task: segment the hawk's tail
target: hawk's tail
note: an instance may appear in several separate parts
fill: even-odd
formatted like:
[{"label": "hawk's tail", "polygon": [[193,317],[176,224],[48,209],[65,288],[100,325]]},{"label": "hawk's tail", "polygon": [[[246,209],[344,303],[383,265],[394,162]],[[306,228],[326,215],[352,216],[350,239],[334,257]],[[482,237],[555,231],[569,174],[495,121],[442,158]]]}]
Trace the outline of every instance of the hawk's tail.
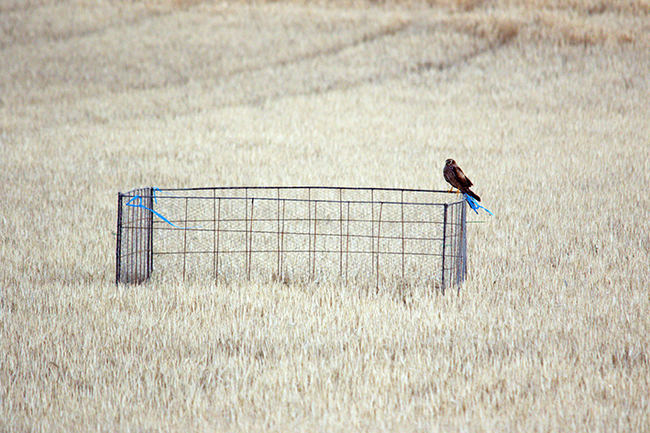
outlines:
[{"label": "hawk's tail", "polygon": [[466,193],[472,197],[477,201],[479,202],[481,201],[480,197],[468,188],[465,192]]}]

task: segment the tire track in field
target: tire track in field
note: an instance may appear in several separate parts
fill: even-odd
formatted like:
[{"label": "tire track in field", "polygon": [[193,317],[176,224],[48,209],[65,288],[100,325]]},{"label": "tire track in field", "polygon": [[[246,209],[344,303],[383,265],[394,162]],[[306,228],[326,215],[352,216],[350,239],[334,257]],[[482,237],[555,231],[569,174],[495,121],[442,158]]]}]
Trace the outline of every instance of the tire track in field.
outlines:
[{"label": "tire track in field", "polygon": [[490,51],[495,52],[502,48],[514,39],[518,33],[515,32],[509,32],[511,33],[499,34],[495,40],[489,42],[486,46],[477,48],[467,53],[460,55],[448,60],[444,60],[437,62],[425,62],[417,63],[414,67],[409,68],[409,72],[423,73],[432,70],[443,71],[464,63],[468,63],[475,58]]},{"label": "tire track in field", "polygon": [[[408,28],[410,24],[409,22],[404,22],[397,25],[386,27],[373,33],[365,34],[348,42],[344,42],[310,52],[257,65],[239,67],[218,76],[214,78],[215,83],[244,74],[252,74],[266,70],[287,67],[296,64],[316,59],[320,57],[334,56],[345,50],[353,48],[376,41],[383,38],[393,36]],[[170,64],[160,65],[167,68],[181,78],[174,84],[164,83],[152,84],[144,87],[145,90],[168,89],[184,86],[191,78],[180,72]]]},{"label": "tire track in field", "polygon": [[315,59],[319,57],[333,56],[345,50],[376,41],[382,38],[393,36],[403,31],[409,27],[412,23],[408,22],[402,22],[396,25],[386,27],[374,33],[366,34],[350,41],[337,44],[322,49],[288,58],[253,66],[237,68],[221,76],[226,78],[245,73],[258,72],[266,69],[278,67],[285,67],[294,64]]},{"label": "tire track in field", "polygon": [[[160,60],[158,67],[166,70],[173,74],[175,78],[159,83],[151,83],[128,86],[116,92],[107,91],[106,94],[116,94],[134,91],[149,91],[153,90],[182,88],[191,80],[201,81],[207,84],[215,84],[245,74],[252,74],[266,70],[282,68],[321,57],[333,56],[345,50],[376,41],[382,38],[393,36],[406,29],[411,24],[408,22],[401,22],[395,25],[385,27],[373,32],[369,32],[351,40],[341,42],[305,53],[256,65],[244,65],[211,78],[198,79],[181,71],[170,61]],[[70,39],[86,37],[113,29],[126,28],[152,20],[165,17],[171,15],[174,11],[154,11],[145,15],[142,15],[128,21],[110,23],[100,28],[72,33],[68,33],[65,37],[58,35],[56,42],[64,43]],[[4,47],[0,41],[0,50],[9,47],[29,45],[32,41],[47,39],[49,35],[39,35],[28,41],[23,41],[19,43],[11,43]],[[97,97],[99,93],[85,95],[84,98]],[[61,100],[65,99],[65,95],[60,95],[57,99]],[[193,3],[190,7],[195,7],[199,3]],[[47,99],[50,103],[52,98]]]},{"label": "tire track in field", "polygon": [[29,46],[39,42],[56,43],[65,43],[74,39],[79,39],[95,35],[101,34],[112,29],[119,29],[140,24],[152,19],[163,17],[171,14],[171,12],[150,11],[147,13],[143,13],[133,18],[124,20],[117,20],[95,28],[87,28],[76,31],[72,30],[58,33],[54,32],[52,33],[45,31],[30,37],[24,37],[20,40],[16,40],[15,35],[6,42],[0,42],[0,50],[4,50],[10,48],[16,48]]},{"label": "tire track in field", "polygon": [[[515,36],[506,37],[478,35],[461,29],[449,22],[423,23],[423,27],[436,36],[450,30],[455,34],[466,33],[475,41],[472,45],[478,45],[466,52],[462,52],[463,44],[455,43],[448,50],[456,56],[449,57],[443,53],[437,57],[448,57],[436,61],[417,61],[418,51],[411,55],[414,61],[400,65],[400,55],[388,57],[388,69],[373,54],[386,47],[379,45],[383,38],[390,38],[408,30],[413,24],[410,20],[392,25],[312,51],[248,67],[239,67],[214,78],[210,77],[196,80],[201,90],[194,90],[189,93],[183,105],[174,107],[173,96],[160,95],[155,107],[144,110],[140,107],[125,104],[102,114],[84,104],[85,97],[76,102],[66,118],[57,120],[75,124],[98,121],[105,123],[139,119],[190,116],[206,109],[213,110],[245,106],[257,106],[294,96],[316,96],[335,91],[347,90],[371,83],[381,83],[431,71],[444,71],[471,61],[482,54],[500,49],[511,41]],[[105,92],[106,96],[132,93],[133,90],[180,89],[186,86],[187,80],[183,79],[174,82],[154,83],[134,89],[130,87],[117,92]],[[360,65],[369,65],[374,71],[352,78],[347,78],[347,72],[336,67],[350,58],[361,59]],[[322,57],[334,57],[326,62],[334,69],[322,69],[317,65],[313,70],[308,63]],[[303,79],[302,83],[294,83],[293,78],[305,71],[312,74],[314,78]],[[346,53],[347,57],[336,59],[337,55],[354,48],[361,49],[359,53]],[[402,41],[392,41],[392,47],[399,52]],[[204,93],[214,93],[213,100],[198,97]],[[254,83],[250,88],[237,90],[242,83]],[[378,46],[367,49],[363,46],[373,43]],[[319,84],[318,77],[324,77],[325,83]],[[182,77],[182,71],[175,71]]]},{"label": "tire track in field", "polygon": [[[265,96],[259,96],[238,102],[222,105],[222,107],[232,107],[252,105],[259,105],[294,96],[318,96],[332,91],[347,90],[371,83],[380,83],[396,79],[412,73],[420,74],[432,71],[443,72],[457,66],[470,62],[474,59],[488,52],[495,52],[504,47],[515,38],[516,33],[503,35],[498,35],[496,39],[474,49],[470,51],[445,60],[435,61],[419,62],[411,66],[407,66],[400,71],[390,74],[379,72],[365,76],[355,80],[337,80],[321,88],[315,88],[305,91],[286,92],[281,95]],[[392,36],[405,29],[412,23],[407,23],[398,30],[383,36]],[[352,44],[349,46],[355,46],[365,42],[372,42],[379,37]],[[333,50],[332,55],[337,53]],[[308,57],[302,60],[309,60]],[[431,26],[437,28],[441,26]]]},{"label": "tire track in field", "polygon": [[[95,28],[91,28],[81,29],[77,31],[71,30],[58,33],[54,32],[50,33],[46,31],[20,40],[13,38],[8,38],[9,42],[4,40],[0,41],[0,50],[17,47],[23,47],[31,45],[35,43],[44,41],[51,42],[64,43],[73,39],[79,39],[95,35],[101,34],[113,29],[121,29],[139,25],[155,19],[162,18],[170,16],[179,10],[186,10],[199,5],[206,0],[198,0],[190,5],[177,8],[169,8],[166,10],[145,6],[145,8],[137,13],[131,18],[121,19],[115,19]],[[6,10],[0,9],[0,13],[18,13],[37,9],[47,7],[47,3],[41,5],[27,6],[23,8],[16,6]]]}]

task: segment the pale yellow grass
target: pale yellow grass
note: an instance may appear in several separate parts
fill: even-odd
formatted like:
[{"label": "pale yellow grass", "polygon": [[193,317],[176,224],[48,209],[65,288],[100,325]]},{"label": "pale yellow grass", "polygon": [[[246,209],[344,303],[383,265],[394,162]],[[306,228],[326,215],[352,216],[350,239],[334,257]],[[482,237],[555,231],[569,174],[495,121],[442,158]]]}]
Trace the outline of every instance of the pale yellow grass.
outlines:
[{"label": "pale yellow grass", "polygon": [[[646,2],[445,2],[442,7],[419,4],[362,5],[240,4],[184,2],[3,2],[0,18],[0,431],[650,431],[648,186],[650,173],[648,8]],[[287,185],[304,184],[445,188],[440,169],[448,156],[455,158],[476,184],[476,191],[496,216],[472,216],[469,234],[469,278],[459,294],[366,292],[356,287],[193,283],[166,283],[116,288],[114,281],[116,191],[139,186]]]}]

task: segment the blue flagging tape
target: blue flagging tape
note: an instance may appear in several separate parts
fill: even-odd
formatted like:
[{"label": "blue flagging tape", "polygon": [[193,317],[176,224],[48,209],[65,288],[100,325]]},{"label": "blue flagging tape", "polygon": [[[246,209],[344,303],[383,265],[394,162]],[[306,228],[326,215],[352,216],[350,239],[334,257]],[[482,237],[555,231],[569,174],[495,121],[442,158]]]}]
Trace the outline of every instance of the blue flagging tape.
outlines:
[{"label": "blue flagging tape", "polygon": [[474,212],[478,214],[478,209],[481,208],[483,209],[492,216],[494,216],[492,212],[486,208],[482,206],[472,197],[465,193],[463,193],[463,195],[465,199]]},{"label": "blue flagging tape", "polygon": [[[158,212],[143,205],[142,202],[142,198],[140,195],[136,195],[129,200],[125,205],[136,208],[141,208],[147,210],[151,212],[165,222],[170,225],[176,228],[185,230],[186,229],[191,229],[194,227],[180,227],[176,225],[170,221],[168,219]],[[153,187],[153,200],[156,204],[157,200],[155,195],[156,191],[160,191],[160,188]],[[131,204],[137,200],[138,200],[138,204]]]}]

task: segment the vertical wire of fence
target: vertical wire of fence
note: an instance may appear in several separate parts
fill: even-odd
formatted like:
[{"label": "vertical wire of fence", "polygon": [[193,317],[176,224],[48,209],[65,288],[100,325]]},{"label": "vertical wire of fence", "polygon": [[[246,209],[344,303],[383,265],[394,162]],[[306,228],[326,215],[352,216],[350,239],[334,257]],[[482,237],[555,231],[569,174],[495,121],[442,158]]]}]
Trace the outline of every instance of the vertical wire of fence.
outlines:
[{"label": "vertical wire of fence", "polygon": [[295,282],[337,282],[365,286],[377,290],[386,287],[426,286],[444,291],[451,287],[460,287],[467,272],[466,219],[465,203],[460,196],[442,191],[387,188],[311,187],[230,187],[167,189],[142,188],[118,194],[116,266],[116,282],[121,283],[141,283],[156,275],[161,278],[210,280],[227,282],[241,280]]}]

